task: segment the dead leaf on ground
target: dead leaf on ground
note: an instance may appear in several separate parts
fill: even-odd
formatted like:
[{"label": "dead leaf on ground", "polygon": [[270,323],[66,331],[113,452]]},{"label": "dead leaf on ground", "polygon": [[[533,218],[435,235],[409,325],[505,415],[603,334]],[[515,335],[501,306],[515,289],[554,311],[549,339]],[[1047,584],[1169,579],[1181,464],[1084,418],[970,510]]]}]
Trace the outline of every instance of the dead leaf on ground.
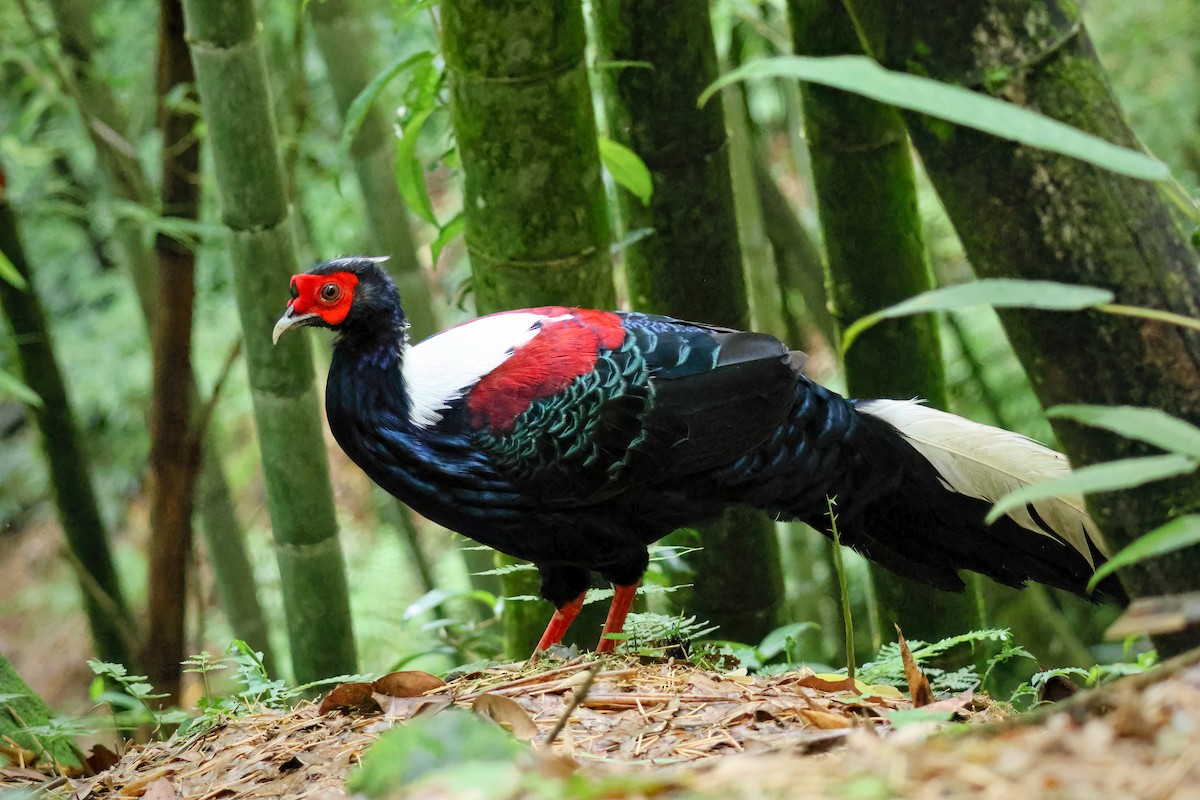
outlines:
[{"label": "dead leaf on ground", "polygon": [[356,710],[377,711],[381,710],[379,703],[374,698],[372,684],[364,682],[349,682],[337,686],[324,698],[318,712],[323,715],[335,711],[352,711]]},{"label": "dead leaf on ground", "polygon": [[385,718],[406,720],[429,716],[438,713],[451,705],[453,701],[449,696],[395,697],[376,692],[374,698]]},{"label": "dead leaf on ground", "polygon": [[1039,688],[1038,697],[1040,702],[1046,702],[1051,703],[1060,702],[1076,694],[1080,690],[1073,682],[1063,675],[1051,675]]},{"label": "dead leaf on ground", "polygon": [[849,677],[833,674],[808,674],[794,682],[797,685],[825,692],[834,692],[845,691],[858,693],[858,687],[855,681]]},{"label": "dead leaf on ground", "polygon": [[445,681],[429,673],[420,671],[396,671],[383,676],[375,680],[372,685],[375,692],[394,697],[418,697],[445,686]]},{"label": "dead leaf on ground", "polygon": [[539,734],[539,729],[527,712],[515,701],[505,696],[485,693],[477,697],[472,703],[472,710],[476,713],[490,718],[515,737],[522,740],[534,740]]},{"label": "dead leaf on ground", "polygon": [[974,700],[973,690],[968,690],[962,694],[936,701],[929,704],[924,707],[925,710],[931,712],[949,712],[956,713],[964,708]]},{"label": "dead leaf on ground", "polygon": [[930,705],[934,702],[934,696],[929,680],[914,658],[901,631],[900,627],[896,624],[899,648],[905,675],[914,709]]},{"label": "dead leaf on ground", "polygon": [[164,777],[156,780],[149,784],[145,792],[142,796],[143,800],[177,800],[180,796],[178,792],[170,780]]},{"label": "dead leaf on ground", "polygon": [[800,709],[798,714],[815,727],[823,729],[839,729],[852,727],[852,722],[846,717],[842,715],[815,709]]},{"label": "dead leaf on ground", "polygon": [[118,755],[106,746],[98,743],[94,745],[90,753],[86,759],[86,764],[93,774],[100,772],[116,764],[121,759]]}]

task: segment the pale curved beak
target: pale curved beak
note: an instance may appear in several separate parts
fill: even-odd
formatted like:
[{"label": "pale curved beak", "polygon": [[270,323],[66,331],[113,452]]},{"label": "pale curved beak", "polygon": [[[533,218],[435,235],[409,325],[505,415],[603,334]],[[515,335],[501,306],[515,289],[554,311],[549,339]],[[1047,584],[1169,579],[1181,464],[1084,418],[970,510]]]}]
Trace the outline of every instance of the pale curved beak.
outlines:
[{"label": "pale curved beak", "polygon": [[314,313],[310,313],[298,315],[294,315],[292,307],[289,305],[281,318],[277,321],[272,333],[272,340],[273,344],[277,344],[282,335],[291,328],[304,325],[309,321],[319,316]]}]

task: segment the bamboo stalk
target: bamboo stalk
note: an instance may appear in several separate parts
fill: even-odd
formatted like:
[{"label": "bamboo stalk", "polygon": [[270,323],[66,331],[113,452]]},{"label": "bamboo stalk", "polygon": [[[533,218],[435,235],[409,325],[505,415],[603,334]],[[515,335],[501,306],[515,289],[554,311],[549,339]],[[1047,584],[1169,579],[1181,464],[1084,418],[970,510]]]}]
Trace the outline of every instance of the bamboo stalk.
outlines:
[{"label": "bamboo stalk", "polygon": [[[60,75],[66,93],[74,98],[86,122],[86,131],[97,153],[97,159],[119,196],[148,208],[157,205],[138,161],[113,143],[113,134],[129,131],[129,124],[107,81],[94,73],[89,56],[97,45],[89,0],[49,0],[70,75]],[[200,469],[201,496],[198,505],[204,539],[214,566],[222,609],[236,634],[264,652],[264,663],[271,663],[265,620],[258,598],[241,525],[234,510],[232,495],[220,460],[214,436],[206,432],[202,448],[204,452]],[[115,236],[125,256],[123,262],[131,277],[148,332],[155,327],[159,308],[155,296],[153,255],[140,230],[130,219],[117,224]],[[199,396],[194,375],[188,376],[192,404]],[[102,129],[111,133],[99,135]]]},{"label": "bamboo stalk", "polygon": [[345,570],[340,546],[308,338],[292,336],[273,349],[269,333],[285,301],[289,275],[295,270],[294,232],[281,166],[270,91],[253,3],[243,1],[217,4],[188,0],[184,5],[190,47],[220,190],[222,220],[229,232],[229,243],[268,500],[280,571],[295,676],[301,683],[356,670]]},{"label": "bamboo stalk", "polygon": [[[465,239],[470,257],[476,306],[481,313],[529,306],[560,305],[608,308],[616,303],[611,271],[609,223],[584,53],[584,21],[579,3],[544,0],[499,4],[478,0],[447,0],[443,4],[443,44],[450,81],[451,109],[465,181]],[[505,603],[506,650],[511,657],[523,657],[532,650],[550,612],[546,603]],[[502,579],[505,596],[537,594],[538,584],[535,572],[508,572]],[[594,603],[572,629],[572,636],[597,636],[599,610]],[[501,555],[500,565],[514,563]]]},{"label": "bamboo stalk", "polygon": [[[869,313],[931,288],[934,284],[927,259],[911,154],[903,122],[895,109],[858,96],[814,85],[804,85],[801,89],[806,133],[827,259],[828,281],[834,316],[841,328]],[[937,318],[924,315],[897,320],[887,328],[876,328],[871,343],[862,342],[847,354],[844,367],[851,396],[867,398],[922,398],[935,407],[947,407]],[[973,593],[956,594],[940,591],[871,565],[879,612],[885,626],[897,622],[911,636],[933,642],[975,627],[979,616]],[[840,0],[793,0],[789,3],[795,51],[800,55],[827,56],[862,52],[854,27]]]},{"label": "bamboo stalk", "polygon": [[[638,309],[744,329],[750,321],[724,119],[720,102],[697,108],[698,94],[717,76],[717,60],[707,6],[685,0],[604,0],[594,4],[601,55],[607,62],[649,64],[603,70],[610,136],[638,154],[652,173],[654,192],[648,204],[618,189],[621,224],[624,232],[652,231],[624,251],[632,304]],[[733,508],[718,521],[701,527],[703,550],[694,557],[696,573],[690,611],[719,625],[724,638],[755,643],[776,626],[784,590],[775,529],[765,513]]]}]

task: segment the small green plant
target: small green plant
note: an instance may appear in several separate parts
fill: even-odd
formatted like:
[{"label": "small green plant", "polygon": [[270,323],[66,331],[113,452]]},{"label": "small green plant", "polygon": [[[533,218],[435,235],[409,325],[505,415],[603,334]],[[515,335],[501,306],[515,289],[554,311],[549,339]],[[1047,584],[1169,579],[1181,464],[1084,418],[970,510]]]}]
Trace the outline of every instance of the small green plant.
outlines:
[{"label": "small green plant", "polygon": [[703,659],[699,661],[699,655],[692,660],[701,668],[721,670],[741,667],[758,675],[770,675],[793,670],[805,660],[801,658],[800,637],[807,632],[819,630],[819,625],[810,621],[786,624],[769,632],[757,646],[730,641],[710,642],[702,652]]},{"label": "small green plant", "polygon": [[698,621],[695,616],[669,615],[653,613],[631,613],[627,618],[623,634],[612,635],[623,640],[623,651],[645,657],[677,656],[688,659],[691,655],[693,643],[718,629],[711,624],[707,621]]},{"label": "small green plant", "polygon": [[[502,599],[485,590],[451,590],[436,588],[424,594],[405,609],[403,619],[408,620],[434,610],[434,618],[421,626],[422,631],[432,634],[437,640],[432,647],[411,652],[391,665],[391,670],[401,669],[410,662],[433,653],[449,656],[457,662],[471,662],[492,660],[500,657],[503,651],[501,621]],[[519,568],[533,565],[521,564],[512,567]],[[444,613],[449,606],[453,613]],[[492,569],[489,574],[501,571]]]},{"label": "small green plant", "polygon": [[[930,643],[909,639],[908,644],[914,659],[924,670],[935,693],[958,693],[984,684],[994,667],[1013,658],[1023,657],[1034,658],[1027,651],[1011,642],[1011,633],[1006,629],[986,629],[969,632]],[[884,644],[874,660],[864,664],[859,669],[857,679],[869,684],[882,684],[903,687],[907,683],[898,642]],[[1001,647],[1000,652],[988,659],[988,670],[981,677],[975,667],[969,666],[949,671],[927,665],[929,661],[944,655],[952,649],[966,645],[971,647],[980,642],[997,642]]]},{"label": "small green plant", "polygon": [[212,692],[207,675],[211,672],[227,669],[227,665],[219,660],[214,659],[208,651],[202,651],[201,653],[186,659],[182,663],[185,668],[183,672],[189,674],[199,674],[204,685],[204,697],[210,697]]},{"label": "small green plant", "polygon": [[843,561],[840,540],[840,534],[837,524],[837,516],[834,510],[836,503],[836,497],[827,497],[827,513],[830,523],[830,530],[834,545],[832,549],[833,558],[838,584],[845,630],[846,649],[845,654],[847,675],[853,681],[856,677],[856,669],[854,649],[854,630],[847,576]]},{"label": "small green plant", "polygon": [[[89,659],[87,663],[97,676],[91,687],[91,694],[95,701],[107,704],[118,728],[152,722],[156,733],[166,724],[178,721],[156,708],[151,702],[169,696],[162,693],[155,693],[146,675],[130,675],[125,665]],[[122,691],[116,691],[106,688],[106,681],[118,685]]]},{"label": "small green plant", "polygon": [[1149,650],[1136,655],[1133,661],[1128,661],[1094,665],[1089,668],[1073,667],[1065,667],[1037,672],[1026,682],[1019,685],[1010,698],[1009,702],[1016,705],[1030,701],[1035,704],[1040,696],[1040,691],[1052,678],[1064,678],[1072,682],[1079,681],[1084,688],[1090,688],[1116,678],[1145,672],[1158,665],[1157,651]]}]

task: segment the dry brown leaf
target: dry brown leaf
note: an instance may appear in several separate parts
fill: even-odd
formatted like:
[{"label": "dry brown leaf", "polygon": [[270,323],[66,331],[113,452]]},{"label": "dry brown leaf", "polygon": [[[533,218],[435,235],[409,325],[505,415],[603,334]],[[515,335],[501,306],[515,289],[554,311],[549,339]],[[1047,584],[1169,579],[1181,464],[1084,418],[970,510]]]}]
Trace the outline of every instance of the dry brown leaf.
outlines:
[{"label": "dry brown leaf", "polygon": [[373,698],[382,711],[385,717],[404,720],[409,720],[432,715],[438,713],[453,703],[451,697],[441,696],[415,697],[395,697],[388,695],[376,693]]},{"label": "dry brown leaf", "polygon": [[539,736],[539,729],[527,712],[515,701],[505,696],[484,693],[472,701],[472,710],[481,715],[490,718],[518,739],[531,740]]},{"label": "dry brown leaf", "polygon": [[93,774],[98,773],[112,766],[118,762],[120,758],[117,754],[102,744],[98,743],[92,747],[90,754],[86,757],[86,764]]},{"label": "dry brown leaf", "polygon": [[929,704],[924,708],[928,711],[935,712],[941,712],[948,711],[956,713],[973,701],[973,690],[968,690],[962,694],[942,699]]},{"label": "dry brown leaf", "polygon": [[840,729],[852,727],[853,723],[847,718],[841,715],[809,708],[798,709],[798,714],[815,727],[823,729]]},{"label": "dry brown leaf", "polygon": [[180,795],[174,786],[167,778],[163,777],[156,780],[149,785],[142,796],[143,800],[178,800]]},{"label": "dry brown leaf", "polygon": [[1043,683],[1038,692],[1039,702],[1055,703],[1066,699],[1076,694],[1080,690],[1071,680],[1062,675],[1052,675]]},{"label": "dry brown leaf", "polygon": [[396,671],[383,676],[375,680],[372,684],[375,692],[393,697],[418,697],[446,685],[444,681],[436,676],[422,671]]},{"label": "dry brown leaf", "polygon": [[356,710],[377,711],[381,710],[379,703],[374,698],[372,684],[364,682],[351,682],[338,685],[325,697],[320,706],[319,713],[323,715],[335,711],[352,711]]},{"label": "dry brown leaf", "polygon": [[927,677],[915,660],[899,626],[896,625],[900,653],[907,683],[914,708],[918,708],[932,704],[934,700],[933,692]]},{"label": "dry brown leaf", "polygon": [[845,676],[830,676],[818,674],[808,674],[795,681],[795,685],[818,690],[824,692],[835,692],[846,691],[858,693],[858,688],[855,681]]}]

